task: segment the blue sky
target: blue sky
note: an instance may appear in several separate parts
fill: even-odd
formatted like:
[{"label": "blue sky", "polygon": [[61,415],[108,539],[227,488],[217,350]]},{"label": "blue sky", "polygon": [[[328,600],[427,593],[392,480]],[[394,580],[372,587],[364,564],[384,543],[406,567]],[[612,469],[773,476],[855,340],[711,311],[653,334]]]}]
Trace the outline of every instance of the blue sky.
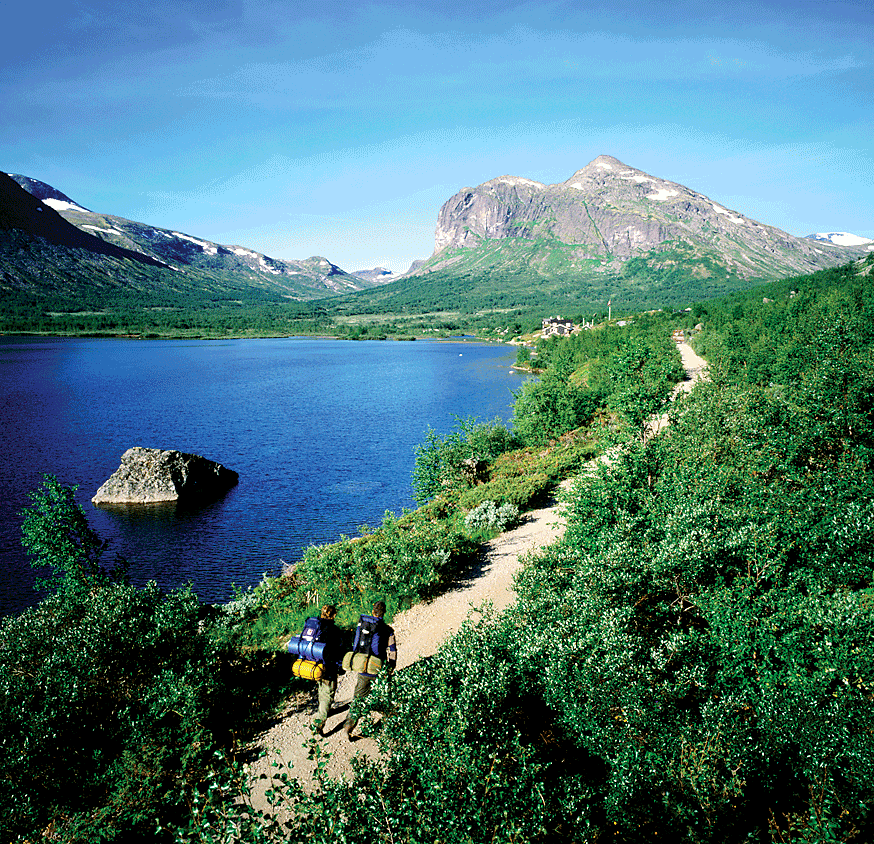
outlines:
[{"label": "blue sky", "polygon": [[323,255],[349,271],[381,265],[399,272],[431,253],[439,206],[460,189],[507,173],[549,183],[562,182],[601,153],[613,155],[627,164],[702,192],[720,204],[796,235],[839,230],[874,238],[874,4],[869,0],[771,3],[725,2],[491,2],[309,2],[257,0],[132,3],[128,0],[33,1],[4,7],[6,36],[0,73],[0,168],[46,181],[89,208],[286,258]]}]

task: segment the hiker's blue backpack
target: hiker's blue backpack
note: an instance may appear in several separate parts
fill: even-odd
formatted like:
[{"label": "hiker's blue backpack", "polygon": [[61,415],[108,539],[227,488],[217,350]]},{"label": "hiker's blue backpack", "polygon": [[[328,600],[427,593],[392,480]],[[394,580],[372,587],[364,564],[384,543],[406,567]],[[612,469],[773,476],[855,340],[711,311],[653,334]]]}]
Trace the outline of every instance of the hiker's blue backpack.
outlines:
[{"label": "hiker's blue backpack", "polygon": [[325,646],[320,618],[311,617],[306,620],[302,632],[289,640],[287,647],[289,653],[305,660],[316,662],[322,662]]},{"label": "hiker's blue backpack", "polygon": [[353,649],[344,655],[342,667],[345,671],[353,671],[361,673],[377,673],[382,665],[382,661],[377,654],[372,653],[372,640],[381,623],[379,618],[368,615],[361,615],[354,637]]}]

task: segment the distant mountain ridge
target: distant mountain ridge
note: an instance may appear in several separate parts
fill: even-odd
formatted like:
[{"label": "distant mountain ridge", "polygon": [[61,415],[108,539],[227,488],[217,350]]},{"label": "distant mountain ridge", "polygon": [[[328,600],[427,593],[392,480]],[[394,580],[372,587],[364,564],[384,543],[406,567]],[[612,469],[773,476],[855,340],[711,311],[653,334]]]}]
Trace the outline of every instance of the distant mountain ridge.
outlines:
[{"label": "distant mountain ridge", "polygon": [[841,265],[874,251],[872,242],[841,231],[798,238],[725,207],[694,190],[625,165],[614,157],[601,155],[560,184],[548,185],[523,177],[501,176],[462,190],[445,202],[438,215],[433,254],[398,276],[382,267],[348,273],[321,255],[298,261],[275,259],[240,245],[223,245],[185,233],[91,211],[52,186],[27,176],[0,174],[0,293],[25,326],[30,313],[93,311],[179,308],[248,307],[334,298],[335,304],[316,307],[320,319],[331,320],[331,313],[446,314],[446,325],[454,324],[454,314],[541,310],[552,313],[592,313],[611,301],[614,312],[683,305],[743,289],[757,283]]},{"label": "distant mountain ridge", "polygon": [[[0,231],[3,235],[2,241],[7,247],[4,252],[9,253],[14,244],[29,245],[30,238],[37,238],[46,244],[57,248],[78,251],[93,255],[95,259],[103,258],[119,260],[129,260],[157,268],[163,266],[157,259],[134,250],[130,250],[116,244],[108,243],[77,227],[65,219],[50,205],[23,189],[10,177],[0,172]],[[8,283],[16,281],[10,272],[9,254],[0,253],[4,259],[0,265],[3,280]],[[59,201],[49,197],[48,202]]]},{"label": "distant mountain ridge", "polygon": [[[208,289],[254,289],[298,300],[316,299],[366,289],[374,282],[347,273],[324,257],[316,256],[301,260],[288,260],[272,258],[242,246],[219,244],[181,232],[160,228],[109,214],[101,214],[89,210],[52,186],[32,178],[16,174],[0,175],[4,181],[3,207],[7,220],[17,220],[5,226],[20,233],[46,239],[46,226],[36,224],[36,215],[42,213],[53,220],[55,230],[69,225],[64,238],[47,239],[57,247],[68,247],[80,250],[76,255],[58,254],[53,259],[64,266],[64,273],[72,285],[76,262],[88,264],[81,272],[94,280],[99,256],[105,254],[162,268],[170,278],[152,278],[153,286],[204,286]],[[5,283],[25,289],[41,274],[20,242],[17,250],[7,245],[0,253],[0,265]],[[41,262],[51,264],[52,258],[42,246]],[[70,229],[74,229],[86,237],[72,236]],[[10,183],[23,189],[18,193]]]},{"label": "distant mountain ridge", "polygon": [[612,156],[602,154],[561,184],[548,185],[517,176],[500,176],[473,188],[465,187],[443,205],[437,220],[434,253],[413,275],[443,270],[475,272],[528,269],[536,274],[552,277],[580,272],[621,272],[632,259],[644,260],[653,271],[684,262],[694,277],[765,279],[810,272],[843,263],[866,253],[861,244],[845,245],[799,238],[728,209],[692,189],[630,167]]},{"label": "distant mountain ridge", "polygon": [[378,267],[368,270],[356,270],[352,272],[352,275],[365,280],[383,283],[387,283],[399,277],[391,271],[383,267]]}]

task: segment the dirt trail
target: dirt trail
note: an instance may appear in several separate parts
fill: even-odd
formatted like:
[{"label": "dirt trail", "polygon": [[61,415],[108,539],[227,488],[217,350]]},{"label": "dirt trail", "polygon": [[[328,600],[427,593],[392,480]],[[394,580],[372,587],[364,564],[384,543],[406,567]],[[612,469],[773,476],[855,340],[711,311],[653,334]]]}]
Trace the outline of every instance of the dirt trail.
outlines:
[{"label": "dirt trail", "polygon": [[[697,382],[703,380],[708,381],[707,362],[693,351],[694,350],[685,342],[678,345],[686,375],[685,380],[676,385],[673,392],[672,400],[682,393],[689,393]],[[664,414],[651,422],[651,435],[657,434],[669,425],[668,414]]]},{"label": "dirt trail", "polygon": [[[522,524],[487,543],[478,564],[463,581],[433,601],[417,605],[395,617],[393,621],[398,647],[398,667],[402,668],[436,652],[441,643],[458,631],[471,610],[489,600],[499,612],[514,601],[513,576],[522,564],[519,560],[527,553],[549,545],[563,534],[565,524],[560,505],[554,500],[546,507],[526,513]],[[310,783],[315,765],[308,757],[306,742],[312,738],[311,724],[317,707],[316,692],[314,683],[312,689],[290,700],[271,728],[252,743],[253,753],[266,752],[265,756],[252,763],[250,768],[253,779],[252,801],[255,808],[270,810],[263,795],[264,784],[257,779],[260,774],[272,774],[274,761],[293,766],[293,774],[305,785]],[[326,737],[319,740],[331,756],[327,772],[336,777],[347,773],[351,756],[361,753],[373,758],[379,753],[373,739],[358,737],[351,744],[342,729],[355,684],[355,675],[351,673],[341,677],[334,705],[325,728]],[[678,386],[674,395],[691,390],[694,383],[706,375],[706,363],[685,343],[679,346],[688,379]],[[656,432],[668,424],[666,416],[656,422]]]},{"label": "dirt trail", "polygon": [[[449,591],[430,602],[419,604],[397,615],[392,622],[396,634],[399,670],[436,651],[440,644],[460,629],[461,625],[472,609],[489,600],[497,610],[503,610],[514,600],[513,575],[521,567],[520,559],[528,552],[551,544],[565,529],[556,501],[547,506],[525,514],[523,524],[486,543],[479,562],[466,578]],[[255,752],[266,751],[266,756],[254,762],[250,768],[254,781],[252,798],[254,807],[269,810],[256,777],[263,773],[270,775],[273,762],[292,763],[294,774],[305,784],[310,782],[315,764],[308,757],[306,743],[312,736],[311,725],[317,706],[314,683],[312,690],[290,701],[273,726],[255,742]],[[350,744],[341,728],[347,713],[355,683],[355,674],[341,676],[334,705],[325,729],[327,736],[319,741],[332,756],[327,770],[336,777],[348,771],[350,758],[359,752],[374,758],[377,754],[377,745],[372,739],[360,737]]]}]

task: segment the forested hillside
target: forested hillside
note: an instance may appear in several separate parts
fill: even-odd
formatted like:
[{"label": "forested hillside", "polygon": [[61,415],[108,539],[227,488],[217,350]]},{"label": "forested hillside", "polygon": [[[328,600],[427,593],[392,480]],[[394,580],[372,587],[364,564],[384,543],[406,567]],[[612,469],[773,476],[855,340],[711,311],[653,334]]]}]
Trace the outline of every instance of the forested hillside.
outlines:
[{"label": "forested hillside", "polygon": [[[447,438],[430,432],[417,452],[414,486],[421,507],[338,543],[311,549],[290,576],[266,581],[223,608],[200,607],[190,593],[166,595],[125,585],[124,566],[105,572],[102,547],[62,486],[50,481],[35,495],[25,523],[25,546],[54,574],[52,598],[0,627],[0,762],[8,775],[0,782],[3,840],[464,842],[557,841],[811,842],[871,840],[874,793],[874,346],[871,257],[863,263],[790,280],[674,314],[658,313],[538,345],[539,380],[528,383],[516,400],[513,430],[467,419]],[[568,500],[568,528],[563,540],[529,562],[518,580],[518,603],[499,618],[487,612],[429,659],[378,681],[366,704],[385,717],[370,724],[386,754],[384,762],[356,762],[346,782],[320,777],[313,792],[290,778],[277,781],[276,799],[291,809],[291,824],[283,827],[246,809],[246,778],[234,758],[255,717],[270,710],[287,670],[280,646],[318,600],[336,602],[346,627],[380,594],[392,611],[436,593],[472,564],[478,545],[568,476],[577,477]],[[680,372],[670,333],[684,327],[710,363],[712,380],[671,406],[672,427],[656,438],[642,437],[648,416],[663,409]],[[613,458],[590,471],[592,454],[609,450]],[[464,469],[470,457],[488,466],[474,478]]]}]

